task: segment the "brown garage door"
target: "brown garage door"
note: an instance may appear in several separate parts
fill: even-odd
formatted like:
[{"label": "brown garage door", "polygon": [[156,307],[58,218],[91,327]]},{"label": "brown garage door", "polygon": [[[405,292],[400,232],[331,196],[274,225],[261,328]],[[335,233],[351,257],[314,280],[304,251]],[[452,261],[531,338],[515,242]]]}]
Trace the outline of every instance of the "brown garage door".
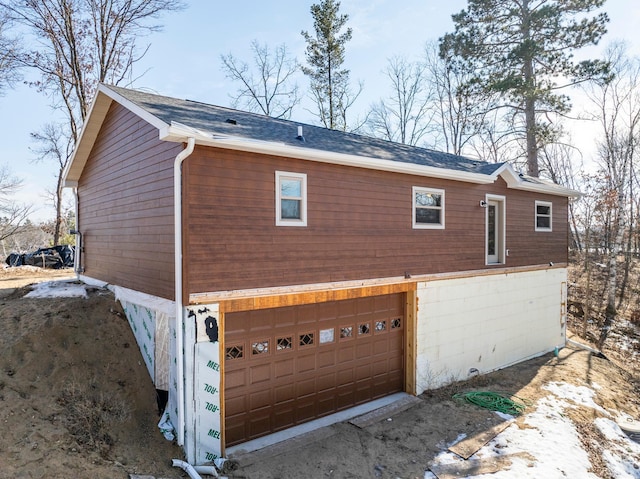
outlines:
[{"label": "brown garage door", "polygon": [[226,314],[225,319],[225,385],[224,392],[226,445],[230,446],[403,390],[404,298],[403,294],[388,295],[292,307]]}]

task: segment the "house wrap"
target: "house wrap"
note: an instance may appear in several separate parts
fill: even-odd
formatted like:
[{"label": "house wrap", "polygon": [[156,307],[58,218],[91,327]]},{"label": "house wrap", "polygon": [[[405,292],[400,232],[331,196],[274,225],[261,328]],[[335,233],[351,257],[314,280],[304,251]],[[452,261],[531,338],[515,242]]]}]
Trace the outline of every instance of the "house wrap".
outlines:
[{"label": "house wrap", "polygon": [[436,151],[210,105],[101,84],[65,174],[65,186],[73,189],[77,203],[78,274],[84,281],[111,285],[125,309],[153,382],[169,396],[165,417],[192,464],[203,464],[225,455],[225,448],[399,392],[416,394],[549,352],[565,342],[566,289],[568,252],[568,203],[578,192],[516,173],[509,164],[485,162]]}]

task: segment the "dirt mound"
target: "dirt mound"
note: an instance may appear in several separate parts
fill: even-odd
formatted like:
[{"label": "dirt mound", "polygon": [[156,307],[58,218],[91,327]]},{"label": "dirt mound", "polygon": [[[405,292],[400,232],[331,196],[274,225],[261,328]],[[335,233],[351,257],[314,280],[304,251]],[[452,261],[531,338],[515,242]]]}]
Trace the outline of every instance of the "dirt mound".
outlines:
[{"label": "dirt mound", "polygon": [[0,423],[2,427],[0,438],[0,478],[53,478],[86,477],[111,479],[128,477],[129,473],[154,474],[169,478],[182,477],[181,473],[170,466],[170,458],[182,458],[181,449],[164,439],[156,426],[158,419],[155,392],[126,319],[111,293],[107,290],[87,287],[88,298],[62,298],[32,299],[23,297],[31,288],[23,287],[12,291],[0,300],[0,349]]}]

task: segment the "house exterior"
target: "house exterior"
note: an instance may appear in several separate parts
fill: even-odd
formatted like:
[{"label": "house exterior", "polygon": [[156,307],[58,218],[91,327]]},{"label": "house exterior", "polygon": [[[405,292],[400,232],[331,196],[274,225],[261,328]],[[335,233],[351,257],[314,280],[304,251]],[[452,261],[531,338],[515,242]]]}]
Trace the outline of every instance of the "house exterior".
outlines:
[{"label": "house exterior", "polygon": [[124,307],[154,383],[170,397],[165,415],[191,463],[203,464],[226,454],[224,448],[398,392],[415,394],[540,355],[564,344],[568,247],[568,202],[577,192],[518,174],[507,164],[491,164],[452,155],[200,103],[101,85],[65,176],[65,184],[76,192],[79,252],[76,263],[81,280],[111,285]]}]

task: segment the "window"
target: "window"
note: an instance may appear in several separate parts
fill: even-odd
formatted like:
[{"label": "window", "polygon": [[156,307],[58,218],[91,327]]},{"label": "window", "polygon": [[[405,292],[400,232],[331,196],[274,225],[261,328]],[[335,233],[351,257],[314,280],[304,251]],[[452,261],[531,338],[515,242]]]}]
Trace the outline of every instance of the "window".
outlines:
[{"label": "window", "polygon": [[505,247],[506,239],[506,211],[505,204],[506,200],[503,196],[491,195],[486,195],[486,263],[487,265],[494,264],[505,264],[506,260],[506,251]]},{"label": "window", "polygon": [[281,226],[307,226],[306,211],[306,174],[292,173],[276,171],[276,225]]},{"label": "window", "polygon": [[444,229],[444,190],[422,188],[420,187],[413,187],[413,228],[438,229]]},{"label": "window", "polygon": [[552,231],[552,202],[536,201],[535,204],[535,231]]}]

